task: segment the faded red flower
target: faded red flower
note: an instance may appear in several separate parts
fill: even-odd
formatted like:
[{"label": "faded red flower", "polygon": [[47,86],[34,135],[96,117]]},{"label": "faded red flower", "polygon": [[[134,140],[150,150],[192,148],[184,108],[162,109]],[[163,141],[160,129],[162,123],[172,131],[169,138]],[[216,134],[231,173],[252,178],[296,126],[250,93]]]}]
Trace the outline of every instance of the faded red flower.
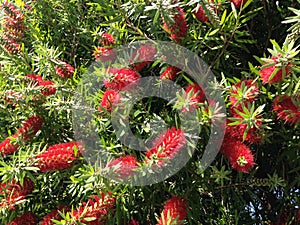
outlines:
[{"label": "faded red flower", "polygon": [[259,89],[256,83],[254,83],[254,81],[250,79],[246,80],[242,80],[233,85],[230,91],[230,95],[229,99],[232,105],[232,106],[236,107],[236,106],[241,104],[242,103],[245,105],[254,101],[258,95],[259,93]]},{"label": "faded red flower", "polygon": [[277,96],[274,101],[273,106],[273,108],[278,118],[283,120],[286,122],[292,124],[290,125],[295,125],[300,123],[300,95],[296,95],[292,96],[283,95],[281,96]]},{"label": "faded red flower", "polygon": [[111,76],[112,77],[108,80],[104,80],[105,87],[109,89],[120,90],[121,90],[127,86],[127,85],[132,84],[139,79],[140,79],[140,75],[135,71],[127,68],[110,68],[108,71],[108,72]]},{"label": "faded red flower", "polygon": [[167,129],[167,131],[163,134],[156,140],[154,142],[153,148],[146,152],[146,157],[151,160],[154,159],[158,159],[160,164],[164,162],[162,161],[166,159],[170,159],[174,158],[177,153],[184,147],[186,143],[186,139],[183,131],[174,127]]},{"label": "faded red flower", "polygon": [[133,54],[132,59],[132,60],[141,62],[133,64],[133,68],[137,71],[140,71],[152,61],[153,61],[155,55],[157,51],[155,46],[154,46],[150,44],[146,44],[141,46],[137,49],[137,52]]},{"label": "faded red flower", "polygon": [[115,44],[115,40],[111,34],[107,33],[103,33],[100,38],[100,42],[102,46],[106,46],[107,47],[112,45]]},{"label": "faded red flower", "polygon": [[6,224],[7,225],[36,225],[38,221],[37,220],[37,216],[36,216],[32,213],[30,212],[28,212],[20,216],[15,218],[11,221]]},{"label": "faded red flower", "polygon": [[[103,193],[102,192],[101,196],[93,196],[95,197],[89,199],[87,203],[84,202],[81,206],[79,206],[72,214],[71,212],[71,217],[75,219],[78,223],[79,222],[89,225],[104,225],[107,220],[109,213],[112,209],[114,206],[115,199],[108,194],[107,195]],[[94,220],[90,221],[87,219],[94,218]]]},{"label": "faded red flower", "polygon": [[116,159],[109,163],[108,167],[114,169],[114,172],[118,178],[125,178],[134,174],[134,169],[138,167],[137,160],[134,156],[131,156],[130,155],[126,156],[120,157]]},{"label": "faded red flower", "polygon": [[27,140],[35,135],[41,128],[43,120],[43,118],[39,116],[33,116],[24,121],[23,125],[18,129],[18,135],[19,133],[22,137],[22,140],[26,141]]},{"label": "faded red flower", "polygon": [[[282,81],[284,77],[283,76],[283,69],[285,72],[285,76],[288,76],[291,70],[290,70],[289,66],[285,66],[285,68],[282,67],[284,66],[279,66],[273,65],[267,66],[267,65],[272,63],[267,63],[266,65],[267,67],[262,68],[260,71],[260,75],[263,82],[264,83],[266,84],[267,83],[273,84],[278,83]],[[280,63],[280,61],[278,57],[276,56],[272,56],[271,58],[274,62],[276,64]]]},{"label": "faded red flower", "polygon": [[63,219],[61,215],[60,216],[59,212],[66,212],[70,211],[70,207],[66,206],[59,206],[58,209],[55,209],[51,211],[51,212],[46,215],[40,223],[40,225],[54,225],[54,222],[52,222],[53,218],[55,220],[61,220]]},{"label": "faded red flower", "polygon": [[174,80],[177,76],[180,71],[181,70],[174,66],[168,66],[160,76],[161,79],[165,79]]},{"label": "faded red flower", "polygon": [[55,66],[56,73],[61,77],[64,78],[71,78],[75,70],[75,68],[69,64],[63,61],[60,61],[60,64],[57,66]]},{"label": "faded red flower", "polygon": [[231,0],[231,2],[237,7],[241,7],[239,6],[244,5],[249,1],[247,0]]},{"label": "faded red flower", "polygon": [[157,225],[182,224],[186,218],[187,216],[187,201],[184,199],[180,197],[174,196],[165,203],[161,216]]},{"label": "faded red flower", "polygon": [[[117,105],[120,102],[121,96],[117,91],[113,90],[106,90],[103,95],[102,99],[100,103],[100,105],[108,111],[110,112],[112,111],[112,107]],[[102,111],[102,108],[99,108],[100,111]]]},{"label": "faded red flower", "polygon": [[114,49],[113,48],[103,47],[97,47],[93,54],[94,54],[95,58],[96,59],[102,61],[100,62],[105,62],[114,60],[116,57],[116,53]]},{"label": "faded red flower", "polygon": [[[69,143],[65,143],[53,145],[48,148],[45,152],[39,154],[34,158],[37,159],[37,167],[39,167],[40,171],[43,172],[54,170],[62,170],[67,168],[71,168],[73,165],[73,161],[79,159],[79,156],[82,151],[82,146],[80,143],[76,142],[67,142]],[[75,147],[79,151],[75,152]]]},{"label": "faded red flower", "polygon": [[246,173],[255,165],[254,161],[254,157],[251,151],[245,144],[238,140],[230,138],[231,137],[225,137],[222,146],[220,150],[229,161],[233,169]]},{"label": "faded red flower", "polygon": [[177,11],[172,13],[174,13],[173,18],[174,22],[164,22],[164,24],[163,25],[165,30],[170,33],[171,37],[171,38],[173,41],[178,43],[179,42],[184,38],[186,37],[188,29],[186,20],[185,19],[185,14],[183,9],[179,7],[177,7],[176,10]]},{"label": "faded red flower", "polygon": [[3,195],[4,197],[0,203],[0,208],[5,207],[9,207],[12,211],[15,207],[15,204],[20,201],[25,199],[27,195],[31,193],[34,189],[34,185],[31,179],[27,178],[25,178],[22,186],[20,182],[16,182],[15,180],[5,182],[5,183],[0,184],[0,195]]}]

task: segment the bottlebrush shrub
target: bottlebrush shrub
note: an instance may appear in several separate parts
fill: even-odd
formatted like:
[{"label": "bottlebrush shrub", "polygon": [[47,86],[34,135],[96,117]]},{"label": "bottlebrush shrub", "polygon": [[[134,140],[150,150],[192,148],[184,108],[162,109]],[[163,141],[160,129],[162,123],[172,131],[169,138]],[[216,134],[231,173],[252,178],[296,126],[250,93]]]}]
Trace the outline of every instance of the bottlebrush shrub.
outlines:
[{"label": "bottlebrush shrub", "polygon": [[[106,224],[110,225],[139,224],[299,224],[300,188],[299,71],[299,2],[295,0],[277,1],[241,0],[226,0],[202,1],[186,0],[150,1],[70,1],[48,0],[27,1],[21,0],[0,0],[0,9],[0,203],[0,224]],[[200,170],[206,146],[210,141],[212,122],[223,116],[220,112],[220,103],[203,94],[207,87],[201,87],[178,65],[168,65],[154,45],[141,45],[134,50],[128,65],[117,65],[114,48],[139,40],[174,42],[196,53],[211,69],[218,83],[209,85],[223,93],[227,112],[227,121],[224,138],[220,152],[205,171]],[[94,106],[96,131],[104,151],[112,155],[114,159],[103,165],[94,166],[85,161],[85,144],[78,141],[73,131],[72,108],[76,104],[74,96],[84,95],[87,85],[79,89],[83,76],[89,72],[95,61],[98,66],[105,60],[105,65],[111,65],[103,75],[104,85],[86,100]],[[117,138],[120,133],[113,129],[111,114],[114,108],[121,107],[127,91],[122,91],[129,84],[134,91],[139,78],[154,76],[173,81],[183,89],[172,101],[173,105],[157,97],[144,98],[137,101],[128,113],[128,122],[133,134],[138,138],[146,140],[147,151],[143,152],[124,145]],[[175,165],[185,147],[193,147],[194,151],[191,158],[183,168],[167,180],[147,186],[134,186],[116,183],[118,179],[131,179],[142,165],[158,168],[168,165]],[[187,130],[182,129],[179,113],[195,121],[199,120],[198,127],[201,133],[189,138]],[[101,176],[104,169],[109,169],[117,180]],[[81,124],[82,133],[88,129],[88,120]],[[197,140],[194,146],[190,146],[190,138]],[[187,60],[187,66],[194,66]]]}]

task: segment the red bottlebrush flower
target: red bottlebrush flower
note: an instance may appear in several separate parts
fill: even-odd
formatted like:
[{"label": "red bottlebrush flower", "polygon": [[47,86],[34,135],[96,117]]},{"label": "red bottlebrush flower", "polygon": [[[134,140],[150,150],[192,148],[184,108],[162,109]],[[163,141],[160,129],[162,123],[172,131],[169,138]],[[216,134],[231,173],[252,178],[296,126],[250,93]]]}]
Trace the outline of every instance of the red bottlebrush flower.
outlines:
[{"label": "red bottlebrush flower", "polygon": [[139,225],[139,223],[134,219],[130,219],[132,220],[125,225]]},{"label": "red bottlebrush flower", "polygon": [[28,74],[26,77],[36,82],[35,87],[43,87],[42,94],[42,95],[47,96],[52,95],[56,93],[56,89],[53,82],[52,81],[48,81],[44,80],[43,79],[41,76],[33,74]]},{"label": "red bottlebrush flower", "polygon": [[27,140],[36,134],[41,127],[42,126],[43,118],[39,116],[33,116],[31,117],[25,121],[23,125],[18,129],[18,134],[20,134],[21,135],[23,140],[25,141]]},{"label": "red bottlebrush flower", "polygon": [[157,225],[180,224],[182,224],[186,218],[187,216],[187,207],[186,205],[187,203],[185,199],[175,196],[174,196],[165,203],[164,208],[161,214],[161,217]]},{"label": "red bottlebrush flower", "polygon": [[[209,22],[209,19],[207,15],[206,16],[206,11],[204,9],[202,5],[200,5],[197,11],[197,7],[196,10],[194,13],[195,17],[201,22],[203,23],[208,22]],[[211,3],[210,2],[214,3],[214,0],[208,0],[207,3]],[[210,6],[214,11],[215,7],[211,6]]]},{"label": "red bottlebrush flower", "polygon": [[33,183],[31,179],[25,178],[22,186],[20,182],[10,181],[0,184],[0,194],[5,196],[5,197],[0,203],[0,208],[5,207],[9,207],[12,211],[14,208],[16,203],[20,201],[25,199],[27,195],[31,193],[33,191],[34,187]]},{"label": "red bottlebrush flower", "polygon": [[184,104],[182,107],[182,111],[185,112],[191,111],[197,108],[198,107],[198,103],[200,103],[204,102],[205,98],[205,95],[203,91],[199,85],[195,83],[193,84],[189,84],[185,90],[184,103]]},{"label": "red bottlebrush flower", "polygon": [[99,60],[103,62],[112,61],[116,58],[116,53],[114,49],[112,48],[101,47],[97,47],[93,54],[94,54],[96,60]]},{"label": "red bottlebrush flower", "polygon": [[273,108],[276,113],[278,118],[283,120],[286,122],[292,124],[290,125],[295,125],[300,123],[300,95],[290,96],[284,95],[282,96],[277,96],[274,101],[273,106]]},{"label": "red bottlebrush flower", "polygon": [[233,168],[237,170],[245,173],[250,171],[249,170],[254,166],[254,157],[250,149],[243,143],[241,141],[230,138],[231,137],[227,138],[224,139],[222,146],[220,150],[229,161],[232,167]]},{"label": "red bottlebrush flower", "polygon": [[100,42],[102,45],[103,46],[110,46],[114,44],[115,44],[115,40],[111,34],[107,33],[104,33],[101,35]]},{"label": "red bottlebrush flower", "polygon": [[125,156],[118,158],[109,163],[108,167],[114,169],[114,173],[116,173],[118,178],[124,178],[130,176],[132,176],[134,173],[134,169],[138,167],[137,160],[134,156]]},{"label": "red bottlebrush flower", "polygon": [[2,156],[5,155],[9,155],[14,153],[19,147],[19,145],[18,144],[14,144],[12,140],[14,138],[18,138],[18,135],[14,135],[13,137],[9,137],[4,140],[0,145],[0,153]]},{"label": "red bottlebrush flower", "polygon": [[[117,91],[113,90],[106,90],[104,93],[101,101],[100,104],[103,108],[108,109],[106,110],[110,112],[112,111],[112,107],[116,105],[120,102],[121,96]],[[103,111],[101,110],[103,109],[99,108],[100,111]]]},{"label": "red bottlebrush flower", "polygon": [[161,79],[165,79],[174,80],[177,76],[180,71],[181,70],[174,66],[168,66],[160,76]]},{"label": "red bottlebrush flower", "polygon": [[231,96],[230,94],[229,100],[235,108],[238,104],[243,103],[246,105],[249,103],[253,102],[256,98],[256,97],[259,93],[259,89],[257,85],[253,80],[249,79],[250,80],[244,80],[240,81],[234,85],[232,87],[230,91]]},{"label": "red bottlebrush flower", "polygon": [[185,14],[182,8],[178,7],[175,9],[177,9],[174,16],[173,15],[174,22],[168,22],[168,25],[165,21],[164,24],[165,25],[163,25],[166,31],[169,32],[173,41],[178,43],[181,40],[186,37],[188,29],[186,20],[185,19]]},{"label": "red bottlebrush flower", "polygon": [[117,68],[112,68],[107,72],[110,73],[112,76],[113,77],[109,80],[111,81],[105,80],[104,81],[105,87],[109,89],[120,90],[121,90],[127,86],[127,85],[132,84],[139,79],[140,79],[140,75],[136,72],[133,70],[125,68],[115,69]]},{"label": "red bottlebrush flower", "polygon": [[236,7],[240,7],[240,6],[245,4],[249,1],[247,0],[231,0],[231,1]]},{"label": "red bottlebrush flower", "polygon": [[[88,200],[88,203],[83,203],[82,206],[78,207],[71,215],[71,217],[77,221],[88,225],[104,225],[107,220],[109,212],[113,207],[114,205],[115,199],[110,196],[111,195],[105,195],[103,192],[101,196],[102,197],[96,196]],[[90,221],[85,220],[88,218],[94,218],[94,220]]]},{"label": "red bottlebrush flower", "polygon": [[55,220],[61,220],[63,219],[61,215],[60,216],[59,212],[66,212],[70,211],[70,207],[66,206],[59,206],[58,209],[55,209],[51,211],[51,212],[46,215],[40,223],[40,225],[54,225],[54,222],[52,222],[53,218]]},{"label": "red bottlebrush flower", "polygon": [[157,51],[155,46],[154,46],[150,44],[146,44],[141,46],[137,49],[137,52],[133,54],[132,59],[135,60],[140,61],[139,63],[135,63],[133,66],[133,67],[136,71],[140,71],[152,61],[153,61],[155,55]]},{"label": "red bottlebrush flower", "polygon": [[16,41],[12,39],[7,39],[9,40],[4,40],[3,46],[5,50],[12,54],[15,54],[20,52],[21,50],[21,45],[20,43],[16,43]]},{"label": "red bottlebrush flower", "polygon": [[[260,71],[260,75],[262,80],[264,84],[268,83],[273,84],[278,83],[282,81],[284,77],[283,76],[283,69],[286,69],[285,70],[285,77],[286,75],[287,77],[291,70],[286,65],[285,68],[284,68],[281,66],[280,66],[273,65],[262,68]],[[273,56],[272,55],[271,60],[273,60],[275,64],[280,63],[280,61],[277,56]],[[270,64],[272,63],[268,63],[266,65]]]},{"label": "red bottlebrush flower", "polygon": [[[41,170],[39,171],[44,172],[54,170],[62,170],[67,168],[71,168],[73,165],[73,161],[77,160],[79,157],[79,155],[82,150],[82,146],[80,143],[74,142],[70,142],[68,143],[58,144],[50,146],[45,152],[41,153],[34,158],[37,159],[37,167]],[[76,155],[75,154],[74,148],[77,148],[78,151]]]},{"label": "red bottlebrush flower", "polygon": [[184,147],[186,143],[186,139],[183,131],[174,127],[173,127],[169,129],[156,140],[154,142],[154,147],[148,151],[146,153],[146,157],[151,160],[152,159],[156,159],[160,160],[160,163],[163,163],[162,159],[170,159],[174,158],[177,153]]},{"label": "red bottlebrush flower", "polygon": [[6,1],[3,3],[3,7],[5,10],[5,14],[6,14],[10,17],[21,20],[24,20],[24,15],[17,9],[13,3]]},{"label": "red bottlebrush flower", "polygon": [[56,66],[55,69],[57,74],[63,78],[71,78],[75,70],[76,69],[69,64],[65,62],[61,61],[60,60],[60,65]]},{"label": "red bottlebrush flower", "polygon": [[28,212],[26,213],[21,216],[17,217],[11,221],[6,224],[8,225],[36,225],[37,223],[37,217],[33,214],[34,213]]}]

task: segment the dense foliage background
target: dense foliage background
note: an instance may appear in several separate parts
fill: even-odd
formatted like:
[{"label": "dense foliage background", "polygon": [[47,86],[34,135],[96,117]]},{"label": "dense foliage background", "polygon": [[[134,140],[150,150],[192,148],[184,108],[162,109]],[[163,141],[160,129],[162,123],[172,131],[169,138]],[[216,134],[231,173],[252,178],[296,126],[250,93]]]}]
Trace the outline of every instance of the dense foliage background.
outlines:
[{"label": "dense foliage background", "polygon": [[[0,224],[128,224],[228,224],[298,224],[300,220],[300,97],[299,60],[298,55],[300,24],[299,0],[274,1],[268,0],[160,1],[134,0],[130,1],[94,0],[43,0],[29,1],[18,0],[14,1],[1,1],[0,98],[0,175],[1,179],[0,204]],[[122,79],[128,80],[149,75],[172,79],[187,89],[185,99],[190,102],[191,110],[197,110],[202,119],[200,139],[193,157],[181,171],[163,182],[141,187],[119,184],[103,177],[82,158],[83,146],[75,140],[72,127],[72,109],[75,93],[83,75],[95,60],[109,60],[113,58],[110,48],[140,40],[157,40],[175,42],[198,54],[210,67],[219,82],[218,89],[223,91],[226,103],[228,123],[223,146],[213,164],[202,173],[197,172],[198,162],[205,147],[210,128],[210,108],[204,98],[200,97],[201,91],[194,87],[188,75],[173,68],[169,77],[164,74],[168,65],[158,61],[143,64],[140,68],[132,65],[131,72],[121,73]],[[111,91],[102,89],[95,98],[98,103],[100,134],[109,151],[120,157],[121,169],[116,170],[125,177],[137,166],[136,159],[142,161],[145,157],[120,146],[110,123],[109,111],[118,90]],[[150,131],[148,124],[149,118],[161,117],[170,127],[177,127],[174,112],[167,104],[155,99],[139,103],[132,114],[132,126],[137,135],[148,136]],[[177,138],[168,143],[165,135],[162,141],[166,149],[170,145],[179,152],[183,133],[169,129],[170,134]],[[121,158],[133,154],[134,158]],[[150,54],[147,50],[139,55]]]}]

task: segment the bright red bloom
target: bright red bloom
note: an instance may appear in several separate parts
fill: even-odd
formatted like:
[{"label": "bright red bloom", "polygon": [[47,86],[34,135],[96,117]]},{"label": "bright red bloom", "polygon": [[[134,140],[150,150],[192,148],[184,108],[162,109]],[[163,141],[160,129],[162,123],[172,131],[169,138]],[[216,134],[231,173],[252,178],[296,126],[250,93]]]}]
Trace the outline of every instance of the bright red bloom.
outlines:
[{"label": "bright red bloom", "polygon": [[101,62],[105,62],[114,60],[116,57],[116,53],[114,49],[113,48],[101,47],[97,47],[93,54],[94,54],[96,60],[100,60]]},{"label": "bright red bloom", "polygon": [[183,112],[186,112],[191,111],[197,108],[198,108],[198,104],[204,102],[205,98],[205,95],[202,89],[198,84],[194,83],[195,84],[190,84],[186,87],[185,92],[184,107],[182,108]]},{"label": "bright red bloom", "polygon": [[33,74],[28,74],[26,77],[36,82],[35,87],[43,87],[42,93],[45,97],[46,96],[52,95],[56,93],[56,89],[53,82],[52,81],[48,81],[44,80],[41,76]]},{"label": "bright red bloom", "polygon": [[168,22],[168,25],[165,21],[164,24],[165,25],[163,25],[166,31],[169,32],[173,41],[178,43],[181,40],[186,37],[188,29],[186,20],[185,19],[185,14],[183,9],[177,6],[175,14],[173,16],[174,22]]},{"label": "bright red bloom", "polygon": [[[285,68],[285,76],[288,76],[289,72],[290,74],[291,69],[287,67],[286,65],[284,69],[282,66],[271,65],[263,68],[260,71],[260,75],[263,82],[264,83],[266,84],[267,83],[273,84],[278,83],[282,81],[284,77],[283,76],[283,71]],[[280,63],[280,61],[277,56],[272,56],[271,58],[274,62],[276,64]],[[268,63],[265,65],[267,65],[272,63]],[[278,70],[277,72],[274,70]],[[275,73],[275,75],[272,74]],[[273,76],[272,78],[270,77]]]},{"label": "bright red bloom", "polygon": [[160,164],[161,162],[162,164],[164,159],[173,159],[178,152],[184,147],[186,143],[186,139],[183,131],[174,127],[170,128],[156,140],[154,142],[154,147],[148,151],[146,153],[146,157],[149,159],[156,159],[160,160]]},{"label": "bright red bloom", "polygon": [[[194,14],[199,21],[203,23],[208,22],[209,22],[209,20],[208,16],[207,16],[205,11],[202,5],[200,5],[197,11],[194,12]],[[208,0],[207,3],[214,2],[214,0]],[[213,9],[215,9],[215,7],[211,6],[209,6]]]},{"label": "bright red bloom", "polygon": [[175,224],[174,222],[176,222],[176,224],[179,224],[183,223],[187,216],[187,202],[185,199],[175,196],[174,196],[165,203],[164,208],[161,214],[161,217],[157,225],[162,225]]},{"label": "bright red bloom", "polygon": [[108,167],[114,169],[114,173],[116,173],[118,178],[124,178],[130,176],[132,176],[134,173],[134,169],[138,167],[137,160],[134,156],[133,156],[127,155],[129,156],[124,156],[116,159],[109,163]]},{"label": "bright red bloom", "polygon": [[24,121],[24,123],[18,130],[18,134],[20,134],[21,135],[23,140],[25,141],[34,136],[41,128],[43,120],[43,118],[39,116],[33,116],[28,119]]},{"label": "bright red bloom", "polygon": [[104,46],[110,46],[114,44],[115,44],[115,40],[111,34],[107,33],[103,33],[101,36],[100,41],[103,47]]},{"label": "bright red bloom", "polygon": [[[103,108],[108,109],[106,110],[110,112],[112,111],[112,107],[116,105],[120,102],[121,96],[117,91],[113,90],[106,90],[104,93],[101,101],[100,104]],[[103,109],[99,108],[100,111],[103,111],[101,110]]]},{"label": "bright red bloom", "polygon": [[75,70],[75,68],[69,64],[65,62],[61,61],[60,60],[60,65],[56,66],[55,67],[56,73],[63,78],[71,78]]},{"label": "bright red bloom", "polygon": [[235,107],[243,102],[245,106],[246,105],[254,101],[259,93],[259,89],[256,83],[254,83],[254,81],[250,79],[246,80],[242,80],[233,85],[230,91],[230,95],[229,99],[233,106]]},{"label": "bright red bloom", "polygon": [[239,6],[244,5],[249,1],[247,0],[231,0],[231,2],[237,7],[241,7]]},{"label": "bright red bloom", "polygon": [[52,219],[57,220],[61,220],[63,219],[61,215],[60,216],[59,212],[64,212],[62,211],[66,212],[70,211],[70,207],[66,206],[59,206],[58,209],[55,209],[51,211],[51,212],[46,215],[40,223],[40,225],[54,225],[54,222],[52,222]]},{"label": "bright red bloom", "polygon": [[131,220],[131,221],[126,224],[127,225],[139,225],[139,223],[134,219]]},{"label": "bright red bloom", "polygon": [[155,55],[157,51],[155,47],[153,45],[149,44],[147,44],[140,46],[137,50],[137,52],[133,54],[132,59],[135,61],[140,61],[139,63],[135,63],[133,66],[133,67],[136,71],[140,71],[152,61],[153,61]]},{"label": "bright red bloom", "polygon": [[177,76],[180,71],[181,70],[174,66],[168,66],[160,76],[161,79],[165,79],[174,80]]},{"label": "bright red bloom", "polygon": [[291,124],[291,125],[295,125],[299,123],[300,123],[300,95],[290,96],[284,95],[282,96],[277,96],[274,101],[273,106],[273,108],[277,115],[279,119],[281,119]]},{"label": "bright red bloom", "polygon": [[125,68],[111,68],[110,70],[109,68],[108,74],[109,72],[112,76],[110,80],[104,80],[105,87],[109,89],[120,90],[121,90],[127,86],[127,85],[132,84],[139,79],[140,79],[140,75],[136,72],[133,70]]},{"label": "bright red bloom", "polygon": [[33,214],[34,213],[28,212],[26,213],[21,216],[15,218],[11,221],[6,224],[7,225],[36,225],[37,223],[37,217]]},{"label": "bright red bloom", "polygon": [[[114,205],[115,199],[109,195],[105,195],[103,192],[101,196],[95,196],[92,198],[88,200],[88,203],[84,203],[75,210],[71,215],[78,222],[80,222],[89,225],[104,225],[108,217],[109,213],[113,207]],[[94,220],[90,221],[84,220],[88,218],[94,218]]]},{"label": "bright red bloom", "polygon": [[254,157],[251,151],[245,144],[238,140],[233,139],[229,137],[225,138],[222,145],[222,146],[220,150],[229,161],[232,167],[233,168],[237,170],[245,173],[250,171],[249,170],[254,166]]},{"label": "bright red bloom", "polygon": [[[50,146],[45,152],[41,153],[35,157],[37,160],[37,167],[39,167],[40,171],[43,172],[54,170],[62,170],[67,168],[71,168],[73,165],[73,161],[77,160],[82,150],[82,146],[80,143],[76,142],[67,142],[69,143],[58,144]],[[76,147],[78,151],[75,156],[75,149]]]},{"label": "bright red bloom", "polygon": [[25,178],[22,186],[19,182],[14,181],[10,181],[0,184],[0,195],[4,195],[4,199],[0,202],[0,208],[5,207],[9,207],[12,211],[14,208],[16,203],[26,198],[26,196],[32,192],[34,188],[34,185],[31,179],[27,178]]},{"label": "bright red bloom", "polygon": [[7,137],[0,145],[0,153],[2,156],[5,155],[9,155],[14,153],[19,147],[19,145],[18,144],[14,144],[12,140],[12,139],[17,138],[18,138],[18,135],[14,135],[13,137]]}]

